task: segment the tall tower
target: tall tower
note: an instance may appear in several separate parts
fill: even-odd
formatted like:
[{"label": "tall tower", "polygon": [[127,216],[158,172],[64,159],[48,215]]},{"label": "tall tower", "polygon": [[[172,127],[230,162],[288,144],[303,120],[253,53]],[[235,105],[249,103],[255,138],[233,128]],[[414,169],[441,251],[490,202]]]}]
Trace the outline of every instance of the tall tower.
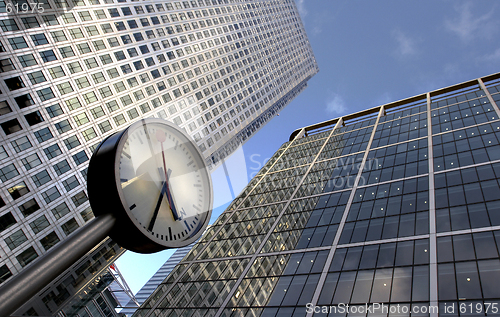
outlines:
[{"label": "tall tower", "polygon": [[[157,117],[172,121],[191,135],[203,153],[209,165],[213,167],[245,141],[305,88],[309,79],[319,70],[293,0],[253,1],[217,0],[173,1],[83,0],[45,0],[29,10],[24,10],[21,2],[6,2],[0,8],[0,144],[0,285],[92,218],[85,186],[89,159],[98,144],[113,133],[142,118]],[[89,259],[91,266],[76,267],[70,277],[76,281],[86,280],[101,271],[123,251],[108,240],[99,260]],[[58,302],[50,306],[52,311],[65,300],[56,289],[43,302]],[[78,290],[81,284],[74,282],[73,287]]]},{"label": "tall tower", "polygon": [[296,130],[186,256],[136,313],[135,317],[166,316],[214,317],[233,316],[344,316],[348,313],[363,316],[425,316],[477,314],[497,314],[500,300],[500,290],[496,285],[500,275],[500,119],[500,73],[484,77],[334,119]]}]

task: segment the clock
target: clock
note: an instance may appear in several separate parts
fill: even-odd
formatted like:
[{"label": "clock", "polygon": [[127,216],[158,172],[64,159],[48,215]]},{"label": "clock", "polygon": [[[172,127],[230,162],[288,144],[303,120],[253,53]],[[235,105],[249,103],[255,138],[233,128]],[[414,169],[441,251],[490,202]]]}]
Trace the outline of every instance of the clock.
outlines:
[{"label": "clock", "polygon": [[116,222],[109,236],[121,246],[132,251],[140,253],[152,253],[168,248],[176,248],[186,246],[193,242],[203,233],[210,219],[213,200],[213,194],[211,180],[202,156],[198,148],[183,131],[164,120],[148,118],[134,123],[124,130],[116,133],[104,140],[96,149],[90,161],[87,178],[90,204],[96,217],[110,213],[115,216]]}]

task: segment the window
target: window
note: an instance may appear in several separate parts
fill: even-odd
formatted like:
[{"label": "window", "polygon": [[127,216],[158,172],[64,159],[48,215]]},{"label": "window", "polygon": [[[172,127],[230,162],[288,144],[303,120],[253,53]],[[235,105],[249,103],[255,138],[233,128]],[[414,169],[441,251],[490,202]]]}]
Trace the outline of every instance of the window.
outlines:
[{"label": "window", "polygon": [[101,55],[100,57],[101,61],[103,64],[104,65],[112,63],[113,61],[110,55],[108,54],[104,54],[106,55]]},{"label": "window", "polygon": [[22,252],[20,255],[16,256],[16,258],[21,266],[24,267],[30,263],[38,257],[38,255],[34,249],[33,247],[29,247],[29,248]]},{"label": "window", "polygon": [[73,218],[71,218],[71,219],[62,225],[61,227],[65,234],[68,235],[75,231],[75,230],[79,228],[79,226],[75,219]]},{"label": "window", "polygon": [[23,196],[29,192],[29,190],[24,181],[21,181],[21,182],[9,188],[8,187],[8,191],[11,196],[14,200]]},{"label": "window", "polygon": [[46,170],[44,170],[40,172],[31,177],[33,181],[37,187],[41,186],[46,183],[52,180],[50,176]]},{"label": "window", "polygon": [[4,131],[6,135],[8,135],[16,132],[22,130],[22,128],[17,119],[13,119],[6,122],[2,123],[1,124],[2,128]]},{"label": "window", "polygon": [[7,152],[6,153],[5,149],[3,145],[0,145],[0,160],[2,160],[8,157],[9,156]]},{"label": "window", "polygon": [[28,73],[28,77],[30,80],[31,84],[35,85],[36,84],[47,81],[42,71],[37,71],[29,74]]},{"label": "window", "polygon": [[[35,234],[41,231],[47,227],[49,226],[49,222],[47,220],[45,216],[41,216],[34,221],[30,223],[30,226]],[[36,202],[35,203],[36,205]]]},{"label": "window", "polygon": [[88,141],[96,137],[97,135],[94,129],[95,128],[90,127],[82,132],[82,136],[83,135],[85,140]]},{"label": "window", "polygon": [[15,176],[19,175],[19,173],[16,168],[14,164],[10,164],[0,169],[0,180],[2,180],[4,182],[15,177]]},{"label": "window", "polygon": [[52,138],[53,136],[49,128],[48,127],[37,131],[36,130],[34,134],[40,144]]},{"label": "window", "polygon": [[130,29],[138,28],[137,22],[134,20],[130,20],[128,21],[127,22],[127,23]]},{"label": "window", "polygon": [[123,44],[128,44],[132,43],[131,37],[128,35],[125,35],[121,36],[121,37]]},{"label": "window", "polygon": [[63,181],[63,185],[65,188],[67,192],[68,192],[75,188],[80,184],[76,177],[75,176],[71,176],[71,177]]},{"label": "window", "polygon": [[68,68],[72,74],[83,71],[83,70],[79,62],[73,62],[68,64],[67,63]]},{"label": "window", "polygon": [[106,104],[107,107],[110,113],[115,111],[119,109],[119,107],[118,103],[114,100],[112,101],[111,101],[107,103]]},{"label": "window", "polygon": [[79,140],[76,135],[75,135],[68,138],[63,141],[68,150],[70,150],[76,147],[81,144]]},{"label": "window", "polygon": [[30,215],[41,208],[39,206],[35,199],[32,199],[19,206],[19,208],[23,215],[26,217]]},{"label": "window", "polygon": [[20,36],[21,37],[9,38],[8,40],[11,46],[14,50],[20,49],[28,47],[28,45],[25,40],[24,37]]},{"label": "window", "polygon": [[37,91],[37,93],[39,97],[42,101],[45,101],[50,99],[55,98],[55,96],[51,88],[49,87]]},{"label": "window", "polygon": [[108,69],[107,72],[109,76],[109,77],[114,78],[118,77],[120,76],[116,68],[111,68],[113,69]]},{"label": "window", "polygon": [[59,23],[55,15],[44,15],[43,18],[45,24],[49,26],[55,25],[59,25]]},{"label": "window", "polygon": [[52,232],[40,240],[40,242],[46,251],[48,250],[59,242],[60,240],[55,232]]},{"label": "window", "polygon": [[135,108],[132,109],[128,111],[127,112],[128,115],[131,120],[139,116],[139,114]]},{"label": "window", "polygon": [[103,99],[104,99],[113,95],[113,94],[109,86],[105,86],[107,87],[100,88],[99,91],[100,94]]},{"label": "window", "polygon": [[67,120],[64,120],[55,124],[55,126],[60,135],[72,129],[70,122],[66,119]]},{"label": "window", "polygon": [[59,51],[61,55],[64,59],[65,58],[71,57],[76,55],[71,47],[72,46],[66,46],[68,47],[63,47],[59,48]]},{"label": "window", "polygon": [[49,72],[52,78],[55,79],[66,76],[61,66],[57,66],[55,67],[49,68]]},{"label": "window", "polygon": [[22,230],[18,230],[9,236],[4,239],[7,245],[11,251],[18,247],[19,246],[26,241],[27,241],[27,237],[26,236]]},{"label": "window", "polygon": [[86,54],[92,52],[90,46],[89,47],[88,43],[80,43],[82,44],[77,44],[77,47],[80,54]]},{"label": "window", "polygon": [[65,95],[65,94],[73,92],[74,90],[69,82],[65,82],[65,83],[58,84],[57,87],[61,95]]},{"label": "window", "polygon": [[113,32],[113,30],[110,24],[108,23],[104,24],[103,25],[102,23],[101,28],[104,34],[111,33]]},{"label": "window", "polygon": [[102,72],[97,72],[99,73],[92,74],[93,81],[97,84],[102,82],[106,81],[106,79],[103,74]]},{"label": "window", "polygon": [[40,52],[40,55],[43,61],[46,62],[50,62],[56,60],[57,60],[57,58],[53,51],[54,50],[48,50],[46,51]]},{"label": "window", "polygon": [[39,111],[36,111],[25,115],[25,118],[29,125],[32,126],[33,126],[40,123],[44,121],[44,120]]},{"label": "window", "polygon": [[19,56],[18,57],[19,61],[23,67],[27,67],[32,66],[37,64],[37,62],[33,54],[25,54],[27,55]]},{"label": "window", "polygon": [[128,7],[122,7],[121,10],[124,16],[132,15],[131,9]]},{"label": "window", "polygon": [[[107,17],[104,11],[105,10],[95,10],[94,13],[98,19],[106,19]],[[107,24],[108,26],[110,25],[108,24]]]},{"label": "window", "polygon": [[124,116],[122,115],[124,114],[119,114],[121,115],[118,115],[113,118],[117,126],[121,125],[122,124],[126,123],[126,120]]},{"label": "window", "polygon": [[92,109],[91,108],[91,112],[94,118],[96,119],[104,115],[105,115],[105,114],[101,106],[97,106],[99,107],[96,107]]},{"label": "window", "polygon": [[6,85],[9,89],[11,91],[17,90],[21,88],[24,88],[25,86],[21,78],[19,77],[12,77],[14,78],[6,79],[4,81]]},{"label": "window", "polygon": [[49,160],[62,154],[62,152],[58,144],[54,144],[44,149],[44,152]]},{"label": "window", "polygon": [[67,23],[73,23],[77,22],[74,16],[71,12],[67,12],[69,13],[64,13],[62,16],[64,22]]},{"label": "window", "polygon": [[90,36],[94,36],[99,35],[99,32],[96,26],[89,26],[85,27],[85,28],[87,32]]},{"label": "window", "polygon": [[31,35],[31,38],[35,46],[44,45],[49,43],[46,37],[43,33],[39,33],[41,34],[37,34]]},{"label": "window", "polygon": [[95,40],[97,41],[93,41],[93,44],[96,51],[102,50],[107,48],[106,47],[103,40]]},{"label": "window", "polygon": [[58,176],[59,176],[65,173],[71,169],[71,168],[67,160],[64,160],[54,165],[53,166],[54,169]]},{"label": "window", "polygon": [[[77,87],[80,89],[83,89],[90,86],[90,82],[88,81],[87,77],[80,77],[82,78],[78,78],[74,81],[77,83]],[[76,99],[75,97],[74,99]]]},{"label": "window", "polygon": [[79,12],[80,17],[82,21],[91,21],[92,19],[92,17],[88,11],[83,11]]},{"label": "window", "polygon": [[88,199],[85,193],[82,191],[72,197],[72,200],[76,207],[80,206],[81,205],[88,200]]},{"label": "window", "polygon": [[52,212],[52,213],[56,219],[60,219],[61,218],[70,212],[70,211],[66,203],[65,204],[64,202],[59,205],[51,210]]},{"label": "window", "polygon": [[8,265],[2,265],[4,266],[0,267],[0,284],[4,282],[13,275],[7,266]]},{"label": "window", "polygon": [[5,59],[0,60],[0,72],[6,72],[12,70],[16,69],[15,68],[12,62],[9,58]]},{"label": "window", "polygon": [[13,146],[15,151],[18,153],[32,147],[32,145],[27,136],[25,136],[11,142],[12,146]]},{"label": "window", "polygon": [[85,151],[82,151],[72,156],[74,161],[77,164],[75,165],[79,165],[85,162],[89,159]]},{"label": "window", "polygon": [[32,16],[34,17],[21,18],[22,21],[26,29],[35,28],[40,27],[40,25],[36,18],[36,17]]},{"label": "window", "polygon": [[114,53],[115,57],[118,61],[126,59],[126,57],[123,51],[119,51]]},{"label": "window", "polygon": [[94,102],[98,100],[97,97],[93,91],[92,91],[83,95],[85,101],[87,105]]},{"label": "window", "polygon": [[71,35],[73,39],[77,39],[85,37],[84,36],[80,28],[73,28],[75,29],[70,29],[69,32]]},{"label": "window", "polygon": [[85,112],[83,112],[73,117],[78,126],[85,124],[89,122],[89,120]]},{"label": "window", "polygon": [[[66,100],[66,105],[70,111],[80,108],[82,106],[78,98],[76,97],[68,100]],[[84,82],[88,82],[85,77],[78,79],[77,80],[77,85],[82,85],[82,87],[79,86],[79,88],[86,87],[88,87],[81,83]]]},{"label": "window", "polygon": [[4,20],[0,20],[0,26],[4,32],[12,31],[16,31],[19,30],[19,29],[14,19],[6,19]]},{"label": "window", "polygon": [[59,104],[55,104],[55,105],[50,106],[46,108],[45,108],[50,117],[53,118],[60,115],[64,113],[62,109]]},{"label": "window", "polygon": [[50,32],[52,37],[54,41],[55,42],[59,42],[68,40],[67,39],[67,38],[64,32],[65,31],[60,30],[58,31],[56,31]]},{"label": "window", "polygon": [[55,186],[42,193],[42,196],[47,204],[48,204],[60,197],[61,195],[57,188]]},{"label": "window", "polygon": [[34,153],[22,159],[21,160],[21,161],[26,169],[27,170],[29,170],[41,164],[42,163],[40,159],[39,158],[37,153]]},{"label": "window", "polygon": [[141,110],[142,113],[144,114],[151,110],[150,106],[146,103],[145,103],[143,104],[142,104],[139,106]]},{"label": "window", "polygon": [[107,120],[103,122],[98,124],[98,126],[102,134],[103,134],[111,130],[112,128],[112,127],[109,121]]},{"label": "window", "polygon": [[118,11],[118,9],[114,8],[110,9],[108,9],[108,11],[111,17],[119,17],[120,15]]},{"label": "window", "polygon": [[1,232],[8,228],[16,223],[16,221],[15,219],[9,211],[8,213],[2,216],[0,216],[0,232]]},{"label": "window", "polygon": [[87,59],[84,61],[87,68],[90,69],[94,68],[99,66],[95,58],[92,57],[92,58]]}]

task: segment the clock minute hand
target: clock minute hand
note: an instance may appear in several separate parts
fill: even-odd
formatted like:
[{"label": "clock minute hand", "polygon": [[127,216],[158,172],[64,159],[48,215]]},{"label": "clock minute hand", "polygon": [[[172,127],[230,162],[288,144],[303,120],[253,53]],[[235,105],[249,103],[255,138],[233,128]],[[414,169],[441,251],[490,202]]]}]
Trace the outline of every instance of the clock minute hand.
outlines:
[{"label": "clock minute hand", "polygon": [[181,218],[177,212],[172,194],[170,188],[169,177],[172,171],[172,170],[169,169],[167,173],[167,171],[165,158],[165,154],[163,146],[163,141],[159,140],[160,143],[162,156],[163,170],[165,178],[166,187],[165,192],[166,193],[170,208],[172,212],[175,221],[181,220]]},{"label": "clock minute hand", "polygon": [[167,186],[166,182],[163,182],[163,185],[160,191],[160,193],[156,206],[154,210],[153,215],[148,226],[148,230],[151,231],[152,231],[161,205],[166,186]]}]

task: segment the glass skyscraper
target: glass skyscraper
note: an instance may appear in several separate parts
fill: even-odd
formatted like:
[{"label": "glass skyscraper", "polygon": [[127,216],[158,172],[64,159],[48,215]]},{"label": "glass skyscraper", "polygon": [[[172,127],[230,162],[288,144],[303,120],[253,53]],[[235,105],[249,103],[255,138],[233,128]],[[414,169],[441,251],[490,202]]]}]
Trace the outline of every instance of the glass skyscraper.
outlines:
[{"label": "glass skyscraper", "polygon": [[[87,200],[86,181],[88,163],[94,149],[102,140],[142,118],[157,117],[172,121],[186,131],[196,142],[211,169],[216,166],[284,107],[307,86],[307,81],[319,70],[293,0],[253,1],[219,0],[173,1],[99,0],[45,0],[34,6],[23,0],[1,0],[0,5],[0,158],[0,285],[94,217]],[[113,256],[82,261],[83,266],[74,270],[68,283],[78,289],[83,277],[86,281],[116,259],[123,251],[108,239],[104,243],[103,255],[113,251]],[[69,298],[55,290],[55,295],[42,300],[52,313]]]},{"label": "glass skyscraper", "polygon": [[134,317],[284,316],[346,316],[348,311],[350,316],[482,316],[499,315],[500,289],[497,284],[500,279],[500,109],[500,73],[412,97],[296,130],[193,248],[136,313]]},{"label": "glass skyscraper", "polygon": [[[142,304],[154,291],[163,281],[168,275],[175,267],[187,254],[195,244],[195,242],[183,248],[177,249],[169,258],[151,278],[144,285],[135,295],[136,303]],[[133,314],[139,306],[131,300],[126,304],[126,307],[119,312],[128,316]]]}]

